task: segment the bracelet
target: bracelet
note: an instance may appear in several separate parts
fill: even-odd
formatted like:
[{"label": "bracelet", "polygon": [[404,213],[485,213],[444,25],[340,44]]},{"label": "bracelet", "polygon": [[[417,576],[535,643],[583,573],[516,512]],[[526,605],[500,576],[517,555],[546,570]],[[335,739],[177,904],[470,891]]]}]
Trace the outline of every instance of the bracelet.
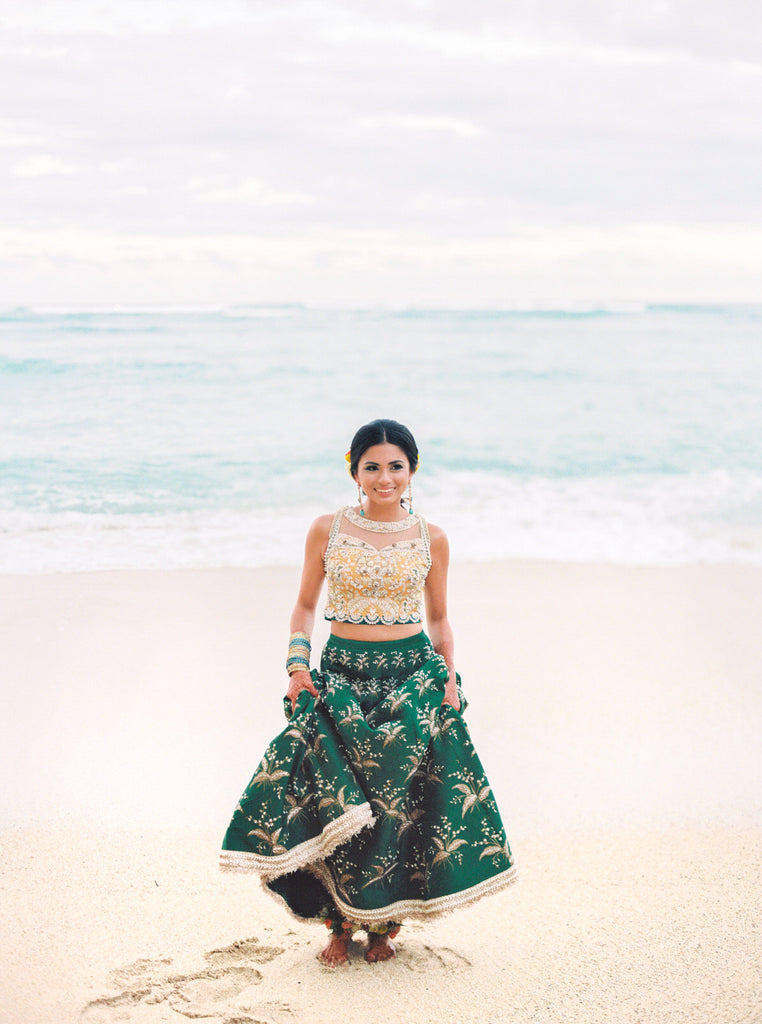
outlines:
[{"label": "bracelet", "polygon": [[298,671],[309,671],[311,644],[309,635],[303,632],[295,632],[290,635],[286,667],[287,673],[290,675]]}]

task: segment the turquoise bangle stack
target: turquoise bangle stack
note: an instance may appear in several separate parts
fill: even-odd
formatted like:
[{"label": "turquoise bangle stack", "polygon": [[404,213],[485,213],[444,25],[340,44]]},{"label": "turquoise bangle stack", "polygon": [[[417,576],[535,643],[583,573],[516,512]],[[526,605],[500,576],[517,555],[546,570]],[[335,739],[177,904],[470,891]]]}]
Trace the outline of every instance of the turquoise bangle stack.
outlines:
[{"label": "turquoise bangle stack", "polygon": [[290,636],[286,666],[287,673],[290,675],[298,671],[309,671],[311,648],[311,644],[309,635],[303,632],[295,632]]}]

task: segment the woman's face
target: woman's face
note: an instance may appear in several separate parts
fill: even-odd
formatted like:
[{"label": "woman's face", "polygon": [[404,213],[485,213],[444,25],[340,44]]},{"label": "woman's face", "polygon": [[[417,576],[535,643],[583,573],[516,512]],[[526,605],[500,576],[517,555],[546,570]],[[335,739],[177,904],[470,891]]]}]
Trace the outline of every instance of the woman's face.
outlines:
[{"label": "woman's face", "polygon": [[399,504],[407,489],[411,474],[408,458],[400,447],[392,444],[384,443],[369,447],[360,458],[355,478],[371,503],[393,506]]}]

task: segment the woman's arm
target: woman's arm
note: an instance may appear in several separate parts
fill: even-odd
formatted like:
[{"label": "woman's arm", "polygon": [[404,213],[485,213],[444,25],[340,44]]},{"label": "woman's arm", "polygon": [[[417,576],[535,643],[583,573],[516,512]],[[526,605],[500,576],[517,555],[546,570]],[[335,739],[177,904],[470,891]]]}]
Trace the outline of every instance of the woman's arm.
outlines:
[{"label": "woman's arm", "polygon": [[449,563],[449,545],[444,530],[429,524],[431,557],[432,563],[425,586],[425,596],[428,632],[436,652],[444,658],[449,670],[449,678],[445,688],[445,695],[442,703],[452,705],[456,710],[460,710],[460,703],[457,693],[456,675],[454,665],[454,643],[452,630],[447,615],[447,575]]},{"label": "woman's arm", "polygon": [[[324,557],[333,516],[327,515],[315,520],[308,531],[305,547],[305,557],[298,597],[290,619],[290,633],[301,632],[311,636],[315,619],[315,610],[324,578]],[[305,689],[314,696],[318,695],[311,678],[310,673],[305,670],[291,673],[286,696],[290,698],[293,710],[300,692]]]}]

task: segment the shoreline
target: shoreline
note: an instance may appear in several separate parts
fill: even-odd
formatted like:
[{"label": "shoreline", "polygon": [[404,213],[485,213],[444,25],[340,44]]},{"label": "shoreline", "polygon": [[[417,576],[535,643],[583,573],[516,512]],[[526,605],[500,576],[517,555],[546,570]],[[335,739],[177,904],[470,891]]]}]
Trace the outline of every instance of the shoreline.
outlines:
[{"label": "shoreline", "polygon": [[[474,557],[456,558],[451,553],[450,570],[460,567],[476,569],[490,565],[528,567],[557,566],[606,568],[628,570],[735,569],[762,572],[762,564],[725,557],[710,558],[688,557],[676,560],[636,559],[627,560],[595,557],[579,558],[524,555],[520,556]],[[289,561],[285,559],[279,562],[248,564],[217,563],[201,565],[137,565],[50,569],[8,570],[0,569],[0,579],[24,579],[28,578],[136,573],[172,573],[239,572],[251,573],[277,571],[301,571],[302,561]]]}]

